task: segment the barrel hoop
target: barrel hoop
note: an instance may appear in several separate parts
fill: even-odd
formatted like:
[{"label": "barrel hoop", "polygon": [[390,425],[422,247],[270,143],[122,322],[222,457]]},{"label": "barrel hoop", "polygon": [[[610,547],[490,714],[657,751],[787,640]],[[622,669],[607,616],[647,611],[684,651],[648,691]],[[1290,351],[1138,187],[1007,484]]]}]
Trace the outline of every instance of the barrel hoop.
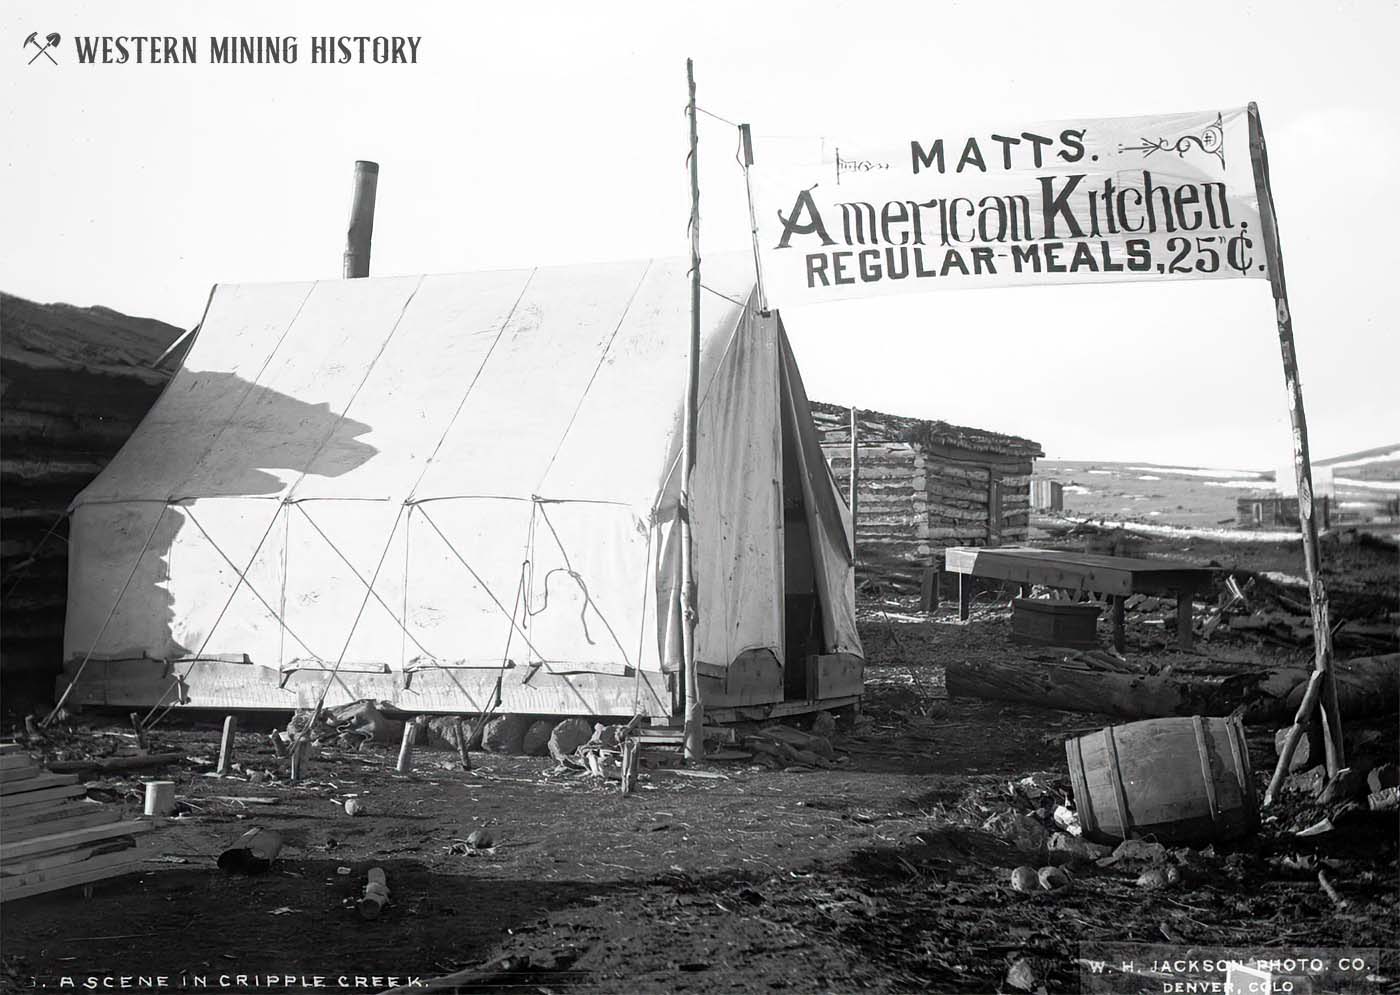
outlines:
[{"label": "barrel hoop", "polygon": [[1247,824],[1252,826],[1257,825],[1258,815],[1256,793],[1247,745],[1244,740],[1244,729],[1240,717],[1234,717],[1226,721],[1231,746],[1241,787],[1243,802],[1245,806]]},{"label": "barrel hoop", "polygon": [[1120,822],[1120,829],[1125,840],[1131,838],[1131,823],[1128,811],[1125,789],[1122,780],[1113,726],[1109,726],[1102,730],[1109,758],[1108,769]]},{"label": "barrel hoop", "polygon": [[1202,774],[1204,788],[1212,822],[1219,823],[1220,815],[1214,780],[1211,769],[1205,731],[1204,722],[1201,716],[1197,715],[1192,717]]},{"label": "barrel hoop", "polygon": [[1226,723],[1226,737],[1229,744],[1234,768],[1234,774],[1239,787],[1241,800],[1248,809],[1248,800],[1251,793],[1251,786],[1248,782],[1249,775],[1241,759],[1239,745],[1236,738],[1234,722],[1231,720]]},{"label": "barrel hoop", "polygon": [[1083,736],[1075,736],[1074,741],[1074,755],[1069,758],[1071,762],[1071,778],[1075,795],[1075,802],[1082,830],[1087,833],[1091,833],[1097,829],[1097,817],[1087,785],[1087,778],[1084,767],[1083,746]]}]

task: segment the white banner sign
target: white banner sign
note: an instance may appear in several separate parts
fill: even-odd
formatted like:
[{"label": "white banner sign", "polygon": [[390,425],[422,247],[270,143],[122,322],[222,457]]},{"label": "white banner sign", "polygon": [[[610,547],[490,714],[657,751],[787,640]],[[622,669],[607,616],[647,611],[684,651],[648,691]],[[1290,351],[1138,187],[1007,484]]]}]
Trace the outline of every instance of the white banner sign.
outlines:
[{"label": "white banner sign", "polygon": [[996,127],[975,133],[928,130],[891,145],[865,145],[827,140],[760,140],[753,174],[759,189],[760,237],[770,304],[784,306],[890,293],[959,288],[1138,280],[1267,277],[1250,152],[1247,111],[1235,110]]}]

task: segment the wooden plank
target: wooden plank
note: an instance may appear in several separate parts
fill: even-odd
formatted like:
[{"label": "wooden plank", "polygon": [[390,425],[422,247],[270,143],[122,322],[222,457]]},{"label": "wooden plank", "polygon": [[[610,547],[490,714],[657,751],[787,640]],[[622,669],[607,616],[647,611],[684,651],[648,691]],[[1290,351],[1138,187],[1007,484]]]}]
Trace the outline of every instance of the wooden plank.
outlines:
[{"label": "wooden plank", "polygon": [[34,872],[14,878],[0,878],[0,902],[17,900],[79,884],[85,884],[127,874],[137,870],[145,852],[138,847],[114,853],[95,856],[74,865]]},{"label": "wooden plank", "polygon": [[[600,674],[571,675],[540,673],[523,685],[524,668],[513,668],[506,672],[498,712],[546,715],[633,716],[639,684],[642,712],[655,716],[671,714],[669,675],[645,670],[631,677]],[[410,675],[354,673],[337,675],[326,692],[325,707],[334,707],[360,700],[385,700],[414,713],[480,713],[493,699],[498,671],[431,668]],[[229,709],[266,709],[285,710],[314,707],[327,683],[324,672],[300,671],[286,676],[285,685],[277,669],[212,661],[196,662],[181,689],[180,707]],[[106,704],[133,707],[154,705],[171,684],[156,671],[126,675],[114,664],[104,673],[86,672],[68,699],[76,704]],[[61,677],[56,681],[55,694],[63,694],[71,678]]]},{"label": "wooden plank", "polygon": [[95,855],[100,848],[95,844],[65,850],[60,852],[35,856],[24,860],[0,864],[0,877],[15,877],[36,871],[66,866],[78,863]]},{"label": "wooden plank", "polygon": [[18,753],[23,754],[27,754],[26,748],[16,743],[0,743],[0,755],[9,755]]},{"label": "wooden plank", "polygon": [[0,784],[9,784],[35,778],[39,775],[40,769],[36,766],[25,767],[15,767],[8,769],[0,769]]},{"label": "wooden plank", "polygon": [[22,781],[0,784],[0,796],[9,796],[14,794],[41,791],[45,789],[75,784],[78,780],[75,775],[67,774],[56,774],[44,773]]},{"label": "wooden plank", "polygon": [[131,820],[123,822],[88,827],[17,842],[0,844],[0,863],[12,861],[24,856],[52,852],[66,848],[121,836],[128,836],[148,832],[155,826],[152,822]]},{"label": "wooden plank", "polygon": [[27,768],[38,769],[38,764],[25,752],[13,751],[0,755],[0,770],[6,771],[16,769]]},{"label": "wooden plank", "polygon": [[3,840],[8,843],[31,839],[39,836],[56,834],[90,826],[101,825],[121,820],[122,811],[116,807],[110,808],[97,808],[90,812],[82,812],[69,816],[11,827],[5,826],[3,833]]},{"label": "wooden plank", "polygon": [[744,720],[761,720],[835,709],[860,703],[861,695],[852,695],[831,699],[816,700],[810,699],[793,700],[766,705],[732,707],[706,708],[706,720],[718,723],[732,723]]},{"label": "wooden plank", "polygon": [[859,695],[863,690],[864,659],[849,653],[811,655],[807,660],[807,691],[814,699],[827,699],[851,695]]},{"label": "wooden plank", "polygon": [[7,805],[0,808],[0,826],[7,828],[63,817],[65,813],[76,810],[87,810],[83,806],[97,808],[96,803],[88,803],[65,798],[61,798],[43,805],[12,808]]},{"label": "wooden plank", "polygon": [[0,808],[0,818],[6,813],[31,806],[42,805],[55,800],[85,796],[86,788],[80,784],[72,784],[6,796]]}]

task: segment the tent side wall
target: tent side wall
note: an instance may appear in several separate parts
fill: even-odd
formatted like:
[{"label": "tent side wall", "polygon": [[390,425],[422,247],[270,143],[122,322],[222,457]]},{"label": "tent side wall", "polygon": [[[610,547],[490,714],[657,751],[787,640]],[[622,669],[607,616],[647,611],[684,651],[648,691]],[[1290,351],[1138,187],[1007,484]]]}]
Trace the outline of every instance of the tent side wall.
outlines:
[{"label": "tent side wall", "polygon": [[[112,464],[74,503],[64,687],[82,670],[70,700],[98,704],[283,709],[366,698],[390,701],[412,711],[671,716],[680,654],[675,504],[688,323],[683,263],[644,262],[496,273],[216,288],[199,337],[173,383]],[[711,268],[711,281],[734,294],[706,300],[694,510],[699,600],[698,658],[713,704],[784,700],[783,436],[797,437],[829,653],[858,653],[844,524],[781,324],[752,307],[748,259]]]}]

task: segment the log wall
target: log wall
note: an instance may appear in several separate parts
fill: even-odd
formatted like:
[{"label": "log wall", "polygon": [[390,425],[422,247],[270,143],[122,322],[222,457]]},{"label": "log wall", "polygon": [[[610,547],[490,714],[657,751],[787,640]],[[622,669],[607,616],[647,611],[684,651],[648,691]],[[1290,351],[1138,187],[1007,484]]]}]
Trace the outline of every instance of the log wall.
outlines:
[{"label": "log wall", "polygon": [[[3,580],[3,612],[0,616],[0,674],[9,686],[17,679],[41,680],[48,689],[60,668],[67,579],[66,506],[126,442],[180,362],[172,355],[159,371],[150,366],[182,332],[167,323],[128,316],[106,308],[37,303],[0,293],[0,517],[0,576]],[[54,534],[40,543],[56,522]]]}]

